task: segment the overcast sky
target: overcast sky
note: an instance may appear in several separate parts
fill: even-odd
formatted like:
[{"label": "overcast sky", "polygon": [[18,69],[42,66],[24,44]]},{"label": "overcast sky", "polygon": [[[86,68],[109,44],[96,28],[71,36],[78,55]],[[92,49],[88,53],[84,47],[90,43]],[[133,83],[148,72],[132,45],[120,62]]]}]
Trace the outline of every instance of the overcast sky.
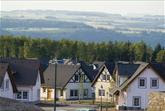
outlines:
[{"label": "overcast sky", "polygon": [[82,11],[93,11],[100,12],[113,13],[125,15],[136,15],[140,14],[160,15],[165,15],[164,11],[165,9],[164,4],[165,6],[165,2],[163,0],[151,1],[111,1],[47,1],[45,0],[41,1],[23,0],[5,0],[1,1],[1,10],[5,11],[16,10],[25,10],[30,9],[34,10],[39,9],[46,10],[50,9],[51,10],[63,10]]}]

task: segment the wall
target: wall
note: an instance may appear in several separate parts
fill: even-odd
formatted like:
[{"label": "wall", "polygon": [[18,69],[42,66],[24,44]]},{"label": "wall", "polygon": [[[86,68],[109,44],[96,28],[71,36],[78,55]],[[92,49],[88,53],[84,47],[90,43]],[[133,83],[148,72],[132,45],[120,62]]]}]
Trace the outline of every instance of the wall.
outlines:
[{"label": "wall", "polygon": [[165,92],[152,92],[154,93],[150,93],[149,96],[149,100],[148,107],[147,111],[165,111]]},{"label": "wall", "polygon": [[[7,72],[6,73],[3,81],[4,83],[4,89],[1,89],[0,87],[0,97],[10,98],[14,98],[13,89],[9,76]],[[5,89],[6,84],[6,80],[9,80],[9,89]]]},{"label": "wall", "polygon": [[[119,104],[120,105],[127,104],[125,105],[132,107],[130,106],[134,106],[132,104],[133,100],[133,96],[140,96],[141,98],[141,106],[142,108],[146,108],[148,103],[148,97],[151,92],[160,91],[165,91],[165,83],[158,75],[154,70],[150,68],[146,68],[136,79],[132,82],[126,90],[126,93],[122,92],[121,96],[122,94],[122,96],[120,100],[121,100]],[[147,80],[147,88],[143,89],[138,88],[138,77],[145,77]],[[151,89],[150,86],[150,78],[159,78],[159,88],[157,89]]]},{"label": "wall", "polygon": [[84,99],[91,99],[92,97],[92,90],[91,83],[68,83],[66,87],[66,99],[80,99],[78,98],[80,97],[70,97],[70,91],[71,89],[75,89],[79,90],[79,93],[81,91],[82,92],[80,88],[80,84],[81,85],[83,86],[82,91],[84,89],[88,89],[88,96],[87,97],[83,97],[83,94],[80,98]]}]

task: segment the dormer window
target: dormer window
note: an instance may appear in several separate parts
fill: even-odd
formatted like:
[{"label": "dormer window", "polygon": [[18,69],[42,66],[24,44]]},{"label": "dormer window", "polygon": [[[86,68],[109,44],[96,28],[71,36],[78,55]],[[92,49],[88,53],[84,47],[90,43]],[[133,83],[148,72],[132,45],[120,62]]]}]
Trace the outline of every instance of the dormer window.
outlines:
[{"label": "dormer window", "polygon": [[147,86],[147,79],[142,77],[139,77],[138,86],[140,88],[146,88]]},{"label": "dormer window", "polygon": [[151,78],[151,88],[158,88],[158,86],[159,82],[157,78]]}]

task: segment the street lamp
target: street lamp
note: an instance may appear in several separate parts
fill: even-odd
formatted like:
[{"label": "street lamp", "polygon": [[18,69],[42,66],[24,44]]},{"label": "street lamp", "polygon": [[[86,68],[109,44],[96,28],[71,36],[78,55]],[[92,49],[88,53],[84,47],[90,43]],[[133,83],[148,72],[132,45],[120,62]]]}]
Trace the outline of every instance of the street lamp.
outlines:
[{"label": "street lamp", "polygon": [[52,61],[48,62],[55,65],[54,69],[55,67],[55,77],[54,80],[55,78],[54,91],[54,111],[56,111],[56,87],[57,73],[57,59],[55,57],[55,60],[50,60]]}]

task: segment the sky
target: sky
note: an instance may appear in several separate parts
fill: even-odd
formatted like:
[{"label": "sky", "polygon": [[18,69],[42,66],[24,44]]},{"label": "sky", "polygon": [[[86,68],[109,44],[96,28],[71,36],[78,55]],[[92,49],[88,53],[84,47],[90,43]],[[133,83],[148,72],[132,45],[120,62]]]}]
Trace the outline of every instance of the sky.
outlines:
[{"label": "sky", "polygon": [[142,1],[143,0],[138,1],[134,0],[124,1],[125,0],[119,1],[112,1],[114,0],[108,1],[96,1],[92,0],[88,1],[84,0],[84,1],[62,1],[44,0],[41,1],[37,0],[36,1],[32,0],[2,0],[1,3],[1,11],[21,10],[30,10],[28,9],[35,10],[62,10],[81,11],[89,11],[102,12],[119,14],[126,15],[165,15],[165,11],[164,13],[165,7],[165,1],[163,0],[158,0],[154,1],[150,0]]}]

